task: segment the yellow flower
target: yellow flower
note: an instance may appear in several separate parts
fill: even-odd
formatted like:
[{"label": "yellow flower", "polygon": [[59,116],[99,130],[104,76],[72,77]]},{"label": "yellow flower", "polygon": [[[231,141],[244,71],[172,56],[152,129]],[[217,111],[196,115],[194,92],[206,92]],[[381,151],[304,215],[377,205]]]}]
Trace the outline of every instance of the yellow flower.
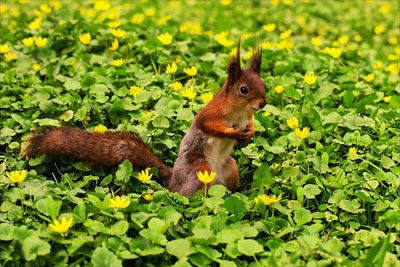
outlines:
[{"label": "yellow flower", "polygon": [[171,63],[173,64],[168,64],[166,68],[166,72],[170,74],[174,74],[177,70],[177,66],[176,63]]},{"label": "yellow flower", "polygon": [[350,147],[348,152],[348,156],[353,157],[357,155],[357,148],[353,147]]},{"label": "yellow flower", "polygon": [[149,173],[150,169],[151,168],[146,168],[146,169],[141,171],[138,175],[138,179],[142,182],[146,183],[147,182],[151,179],[152,175],[152,174]]},{"label": "yellow flower", "polygon": [[140,13],[139,14],[135,14],[131,19],[131,22],[134,24],[141,24],[143,22],[145,18],[144,14]]},{"label": "yellow flower", "polygon": [[398,59],[398,55],[394,54],[389,54],[388,56],[387,54],[387,59],[391,61],[397,61]]},{"label": "yellow flower", "polygon": [[47,43],[48,38],[43,38],[39,36],[40,37],[34,37],[34,41],[36,46],[40,48],[43,48]]},{"label": "yellow flower", "polygon": [[144,199],[149,202],[153,201],[153,196],[151,194],[147,194],[143,196]]},{"label": "yellow flower", "polygon": [[158,35],[157,38],[163,45],[168,45],[172,43],[172,35],[168,33],[165,33]]},{"label": "yellow flower", "polygon": [[91,40],[91,34],[89,33],[84,33],[82,34],[81,34],[79,38],[81,43],[85,44],[89,44]]},{"label": "yellow flower", "polygon": [[27,176],[28,172],[26,170],[22,170],[20,171],[16,171],[8,172],[6,175],[6,177],[12,182],[10,183],[15,183],[22,184],[25,180]]},{"label": "yellow flower", "polygon": [[382,14],[386,14],[390,12],[392,8],[390,3],[386,3],[382,4],[379,8],[379,12]]},{"label": "yellow flower", "polygon": [[184,68],[184,70],[183,70],[187,75],[191,76],[195,76],[197,74],[198,68],[195,66],[191,66],[193,67]]},{"label": "yellow flower", "polygon": [[35,72],[40,71],[41,67],[40,64],[36,64],[36,63],[32,65],[32,67]]},{"label": "yellow flower", "polygon": [[376,61],[376,62],[373,66],[374,69],[382,69],[382,68],[384,64],[382,61]]},{"label": "yellow flower", "polygon": [[296,18],[295,18],[298,24],[300,25],[304,25],[306,22],[306,17],[304,16],[296,16]]},{"label": "yellow flower", "polygon": [[322,45],[322,38],[318,36],[314,37],[313,38],[312,36],[311,43],[314,47],[318,47]]},{"label": "yellow flower", "polygon": [[298,128],[299,124],[299,122],[297,118],[295,117],[291,117],[291,118],[287,120],[287,126],[288,124],[289,128],[294,129]]},{"label": "yellow flower", "polygon": [[181,92],[182,96],[187,98],[191,100],[193,100],[196,96],[196,94],[194,90],[192,89],[188,89],[188,88],[186,89]]},{"label": "yellow flower", "polygon": [[53,220],[53,224],[49,224],[49,227],[51,231],[62,234],[67,232],[72,225],[73,221],[73,217],[69,217],[71,218],[67,221],[68,220],[64,217],[62,217],[61,220]]},{"label": "yellow flower", "polygon": [[175,81],[174,83],[173,81],[172,88],[173,90],[177,91],[181,90],[183,86],[181,85],[183,84],[177,81]]},{"label": "yellow flower", "polygon": [[43,20],[39,17],[37,18],[31,22],[28,26],[28,28],[32,30],[36,30],[40,28],[42,21]]},{"label": "yellow flower", "polygon": [[109,48],[110,51],[116,51],[118,49],[119,45],[118,39],[114,39],[114,40]]},{"label": "yellow flower", "polygon": [[226,6],[230,5],[232,2],[232,0],[220,0],[221,5]]},{"label": "yellow flower", "polygon": [[256,204],[263,203],[265,205],[271,205],[280,201],[281,199],[281,195],[280,195],[277,197],[276,195],[272,195],[271,197],[265,194],[262,194],[254,199],[254,200]]},{"label": "yellow flower", "polygon": [[52,0],[51,2],[50,0],[50,5],[51,5],[53,6],[55,10],[59,10],[62,6],[62,3],[60,1],[56,0]]},{"label": "yellow flower", "polygon": [[213,98],[213,94],[212,92],[208,92],[206,93],[205,93],[200,96],[202,100],[205,104],[208,104]]},{"label": "yellow flower", "polygon": [[145,88],[142,86],[131,86],[129,90],[132,96],[136,97],[140,91],[141,91]]},{"label": "yellow flower", "polygon": [[10,48],[8,44],[3,44],[1,45],[0,46],[0,54],[5,54],[9,52]]},{"label": "yellow flower", "polygon": [[233,40],[227,39],[228,32],[225,31],[218,34],[216,34],[215,39],[219,44],[225,47],[229,47],[233,45],[234,45],[235,42]]},{"label": "yellow flower", "polygon": [[300,130],[300,128],[296,128],[295,131],[296,138],[297,137],[301,139],[304,139],[308,137],[310,132],[310,129],[308,127],[304,127],[306,128],[303,128],[303,130]]},{"label": "yellow flower", "polygon": [[112,29],[111,31],[112,35],[116,37],[117,38],[121,38],[125,37],[126,33],[124,30],[118,29]]},{"label": "yellow flower", "polygon": [[277,85],[274,89],[274,91],[278,94],[282,93],[284,91],[284,87],[281,85]]},{"label": "yellow flower", "polygon": [[347,35],[342,35],[344,36],[340,36],[338,40],[338,42],[342,45],[344,45],[348,43],[349,41],[349,36]]},{"label": "yellow flower", "polygon": [[358,34],[354,36],[353,39],[357,42],[361,42],[362,41],[362,37]]},{"label": "yellow flower", "polygon": [[[262,49],[265,50],[269,49],[274,47],[274,44],[270,42],[262,42],[261,45]],[[236,54],[236,49],[233,49],[230,55],[233,56]]]},{"label": "yellow flower", "polygon": [[58,23],[61,27],[62,26],[66,24],[66,20],[61,19],[61,20],[58,21]]},{"label": "yellow flower", "polygon": [[248,32],[246,32],[242,34],[240,38],[242,38],[240,39],[244,41],[250,38],[251,36],[252,35]]},{"label": "yellow flower", "polygon": [[398,64],[390,64],[386,69],[387,72],[388,70],[391,74],[395,75],[399,73],[399,68]]},{"label": "yellow flower", "polygon": [[27,37],[29,38],[24,38],[22,41],[25,46],[29,47],[33,45],[34,43],[34,38],[32,37]]},{"label": "yellow flower", "polygon": [[368,82],[372,82],[375,78],[375,77],[374,73],[370,73],[372,74],[368,74],[368,75],[364,77],[364,80]]},{"label": "yellow flower", "polygon": [[202,27],[200,23],[198,22],[183,22],[180,26],[179,28],[180,32],[187,32],[191,34],[201,34],[202,30]]},{"label": "yellow flower", "polygon": [[130,201],[129,197],[125,196],[124,197],[116,196],[114,199],[110,199],[110,201],[108,205],[108,207],[113,208],[122,209],[128,207],[130,203]]},{"label": "yellow flower", "polygon": [[385,96],[383,99],[384,102],[386,103],[390,103],[391,99],[391,96]]},{"label": "yellow flower", "polygon": [[273,32],[276,28],[276,24],[274,23],[269,23],[271,24],[267,24],[263,26],[263,29],[268,32]]},{"label": "yellow flower", "polygon": [[107,23],[107,26],[110,28],[116,28],[120,26],[121,24],[121,22],[119,21],[111,21]]},{"label": "yellow flower", "polygon": [[286,39],[290,37],[292,35],[292,31],[293,30],[289,29],[285,31],[280,34],[280,38],[282,39]]},{"label": "yellow flower", "polygon": [[280,49],[292,49],[294,48],[294,44],[292,40],[288,39],[285,39],[283,40],[278,43],[277,42],[277,47]]},{"label": "yellow flower", "polygon": [[200,172],[202,171],[197,171],[196,174],[199,180],[204,184],[208,184],[212,182],[213,182],[216,177],[216,172],[211,171],[210,174],[208,171]]},{"label": "yellow flower", "polygon": [[144,9],[144,14],[149,17],[155,16],[156,12],[157,11],[153,8],[149,8],[145,10]]},{"label": "yellow flower", "polygon": [[40,7],[40,9],[43,13],[48,14],[50,14],[52,10],[51,9],[48,5],[44,3],[45,4],[41,4]]},{"label": "yellow flower", "polygon": [[314,73],[307,73],[306,75],[305,73],[304,79],[305,83],[309,85],[313,85],[317,80],[317,78]]},{"label": "yellow flower", "polygon": [[342,49],[340,48],[325,48],[324,51],[334,58],[337,58],[335,59],[339,58],[342,52]]},{"label": "yellow flower", "polygon": [[95,1],[94,0],[95,4],[94,6],[95,10],[100,11],[105,11],[110,9],[111,7],[110,3],[106,0],[101,0],[103,1]]},{"label": "yellow flower", "polygon": [[10,53],[12,52],[5,54],[4,53],[5,60],[8,62],[12,61],[16,59],[17,55],[15,52]]},{"label": "yellow flower", "polygon": [[271,115],[271,112],[267,111],[266,111],[262,114],[266,117],[267,117]]},{"label": "yellow flower", "polygon": [[379,24],[375,26],[374,30],[375,34],[379,35],[383,33],[385,30],[385,26],[383,24]]},{"label": "yellow flower", "polygon": [[156,23],[159,25],[161,25],[161,26],[166,24],[168,21],[169,20],[171,19],[171,16],[166,15],[168,16],[163,16],[157,19]]},{"label": "yellow flower", "polygon": [[393,36],[388,38],[388,43],[392,45],[395,45],[399,42],[398,41],[397,37]]},{"label": "yellow flower", "polygon": [[106,132],[107,131],[107,127],[101,124],[98,125],[94,127],[94,132],[102,134]]},{"label": "yellow flower", "polygon": [[117,67],[122,65],[123,63],[124,65],[124,60],[122,59],[115,59],[117,60],[112,60],[112,65]]}]

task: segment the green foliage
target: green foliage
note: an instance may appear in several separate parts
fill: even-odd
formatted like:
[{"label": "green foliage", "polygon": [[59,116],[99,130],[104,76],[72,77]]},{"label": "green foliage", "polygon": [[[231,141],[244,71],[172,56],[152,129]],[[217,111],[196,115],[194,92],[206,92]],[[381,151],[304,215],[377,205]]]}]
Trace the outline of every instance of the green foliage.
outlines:
[{"label": "green foliage", "polygon": [[[1,266],[258,266],[400,266],[400,184],[399,5],[396,1],[271,1],[108,1],[21,1],[0,2],[0,262]],[[207,92],[215,94],[226,78],[226,66],[240,36],[242,41],[242,64],[246,64],[257,45],[263,46],[262,78],[267,88],[267,106],[254,115],[257,132],[251,142],[237,144],[234,154],[240,167],[241,183],[237,193],[232,193],[220,184],[189,197],[169,192],[157,182],[157,170],[152,168],[153,178],[146,184],[136,179],[139,171],[127,160],[115,167],[103,168],[75,161],[69,158],[42,156],[23,160],[19,154],[32,131],[67,125],[94,131],[101,124],[112,130],[135,132],[168,164],[173,164],[179,149],[179,144],[195,115],[205,105]],[[301,140],[286,122],[293,117],[299,120],[299,129],[310,128],[309,136]],[[22,184],[11,184],[7,177],[11,171],[28,169],[28,176]],[[72,217],[73,224],[62,233],[53,232],[48,225]],[[27,37],[48,38],[44,47],[38,47],[36,38],[30,46]],[[307,85],[303,75],[313,72],[317,78],[315,83]],[[198,67],[197,75],[191,77],[184,73],[184,67]],[[166,32],[172,36],[171,44],[163,43],[157,38]],[[86,44],[80,40],[83,33],[90,33],[92,39]],[[167,65],[177,63],[177,72],[166,73]],[[126,32],[122,38],[112,35],[115,27]],[[173,88],[174,82],[181,82],[183,89]],[[114,39],[118,39],[118,48],[111,50]],[[121,66],[113,64],[115,59],[124,59]]]}]

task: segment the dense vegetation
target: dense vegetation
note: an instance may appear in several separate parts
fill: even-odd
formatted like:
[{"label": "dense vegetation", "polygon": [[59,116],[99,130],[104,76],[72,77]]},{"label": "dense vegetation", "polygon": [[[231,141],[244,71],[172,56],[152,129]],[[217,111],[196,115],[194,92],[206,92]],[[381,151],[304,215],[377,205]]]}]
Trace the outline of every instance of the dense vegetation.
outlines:
[{"label": "dense vegetation", "polygon": [[[0,266],[17,266],[195,266],[400,266],[400,170],[399,3],[395,1],[197,1],[122,2],[116,1],[51,1],[47,2],[19,0],[0,2],[0,126]],[[196,114],[219,88],[226,76],[226,65],[240,36],[242,41],[242,60],[245,65],[258,44],[263,48],[262,76],[267,88],[267,106],[255,115],[257,133],[250,142],[236,145],[234,155],[240,165],[241,183],[239,192],[231,193],[221,186],[212,186],[206,195],[202,192],[190,197],[168,192],[157,180],[156,169],[149,181],[127,162],[113,168],[100,168],[66,158],[46,157],[24,159],[19,155],[24,142],[32,131],[65,125],[96,131],[117,130],[134,132],[147,142],[168,164],[173,164],[182,138]]]}]

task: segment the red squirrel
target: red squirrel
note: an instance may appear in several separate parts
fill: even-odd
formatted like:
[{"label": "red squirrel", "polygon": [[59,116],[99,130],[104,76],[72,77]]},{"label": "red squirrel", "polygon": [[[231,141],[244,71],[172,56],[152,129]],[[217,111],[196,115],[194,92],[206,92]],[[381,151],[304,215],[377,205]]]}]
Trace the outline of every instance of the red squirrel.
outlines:
[{"label": "red squirrel", "polygon": [[197,177],[196,171],[214,171],[217,175],[213,183],[225,185],[230,191],[236,191],[239,181],[239,175],[237,163],[231,154],[235,142],[249,139],[256,133],[252,117],[254,112],[266,105],[265,92],[265,86],[260,77],[260,70],[262,53],[261,49],[254,53],[249,68],[242,70],[240,63],[240,40],[236,54],[230,61],[227,68],[228,75],[226,80],[216,95],[196,116],[191,127],[184,137],[181,143],[178,157],[173,167],[168,166],[162,162],[144,142],[134,134],[118,132],[95,133],[80,129],[64,127],[52,129],[48,129],[33,135],[28,142],[28,146],[24,152],[25,156],[32,157],[44,154],[52,155],[69,156],[100,166],[110,166],[118,164],[125,160],[129,160],[133,166],[140,168],[157,167],[160,176],[171,192],[178,192],[183,195],[191,195],[204,187]]}]

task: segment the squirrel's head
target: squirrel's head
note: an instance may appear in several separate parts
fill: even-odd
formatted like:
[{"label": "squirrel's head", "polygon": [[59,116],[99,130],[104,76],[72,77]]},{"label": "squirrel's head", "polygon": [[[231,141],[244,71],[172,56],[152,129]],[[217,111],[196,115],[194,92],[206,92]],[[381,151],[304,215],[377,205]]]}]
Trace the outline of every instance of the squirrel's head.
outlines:
[{"label": "squirrel's head", "polygon": [[265,86],[260,77],[260,73],[262,53],[261,47],[252,56],[250,67],[243,70],[240,65],[240,39],[239,41],[236,54],[230,61],[227,69],[228,75],[225,89],[229,96],[233,96],[239,105],[244,106],[250,111],[253,112],[265,106],[266,105],[265,92]]}]

